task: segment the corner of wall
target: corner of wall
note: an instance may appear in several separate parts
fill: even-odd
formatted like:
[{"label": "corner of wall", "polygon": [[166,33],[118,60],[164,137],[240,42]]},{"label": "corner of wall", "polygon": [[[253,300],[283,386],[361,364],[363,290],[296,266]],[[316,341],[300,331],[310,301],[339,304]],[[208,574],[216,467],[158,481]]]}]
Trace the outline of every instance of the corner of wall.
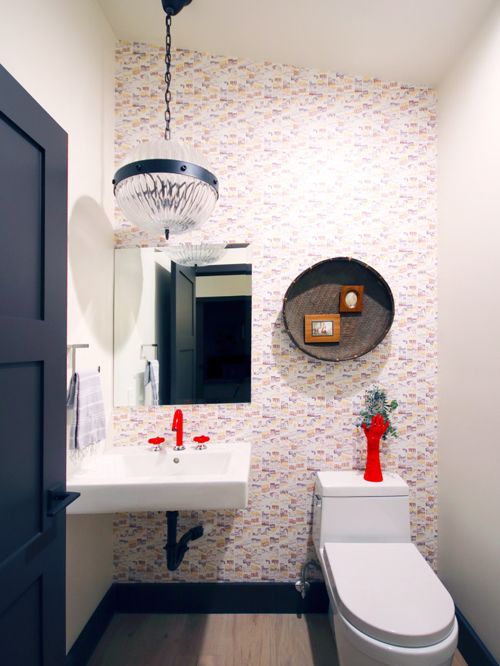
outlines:
[{"label": "corner of wall", "polygon": [[66,588],[67,601],[66,638],[66,648],[68,652],[111,585],[113,564],[112,559],[113,515],[67,515],[66,526],[67,531],[66,570],[67,579]]},{"label": "corner of wall", "polygon": [[500,5],[496,4],[485,23],[439,88],[439,222],[438,227],[439,275],[439,357],[438,408],[439,480],[438,484],[439,512],[438,531],[439,573],[463,613],[496,658],[500,660],[500,639],[496,620],[500,615],[500,597],[496,581],[500,580],[499,534],[491,527],[497,523],[500,489],[496,475],[500,463],[496,420],[500,356],[498,352],[499,309],[496,289],[488,287],[498,282],[498,260],[500,205],[499,175],[500,171],[500,82],[495,74],[500,68]]}]

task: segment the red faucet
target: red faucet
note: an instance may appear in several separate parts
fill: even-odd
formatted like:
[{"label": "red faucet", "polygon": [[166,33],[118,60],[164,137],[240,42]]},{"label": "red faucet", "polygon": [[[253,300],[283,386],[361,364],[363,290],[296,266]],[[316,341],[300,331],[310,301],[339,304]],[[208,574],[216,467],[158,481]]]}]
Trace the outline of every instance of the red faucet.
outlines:
[{"label": "red faucet", "polygon": [[183,442],[183,413],[181,409],[176,409],[173,419],[172,426],[172,431],[176,431],[176,449],[184,449]]}]

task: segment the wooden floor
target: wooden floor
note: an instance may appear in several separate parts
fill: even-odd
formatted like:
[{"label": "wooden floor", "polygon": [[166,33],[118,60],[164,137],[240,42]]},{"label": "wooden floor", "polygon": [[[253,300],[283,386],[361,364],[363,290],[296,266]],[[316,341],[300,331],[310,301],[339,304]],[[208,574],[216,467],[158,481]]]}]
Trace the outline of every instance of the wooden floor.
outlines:
[{"label": "wooden floor", "polygon": [[[274,615],[204,615],[128,614],[115,616],[98,646],[88,666],[336,666],[335,650],[327,615],[314,614],[298,618],[292,614]],[[458,652],[452,666],[468,666]]]}]

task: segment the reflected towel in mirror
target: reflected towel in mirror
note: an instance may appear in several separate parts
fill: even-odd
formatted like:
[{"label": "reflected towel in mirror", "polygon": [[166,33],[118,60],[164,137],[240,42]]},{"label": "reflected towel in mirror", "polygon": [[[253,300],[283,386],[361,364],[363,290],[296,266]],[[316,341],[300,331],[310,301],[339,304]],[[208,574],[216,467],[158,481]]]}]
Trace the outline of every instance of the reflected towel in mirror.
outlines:
[{"label": "reflected towel in mirror", "polygon": [[145,388],[148,384],[151,384],[152,393],[151,404],[153,406],[159,406],[159,362],[156,360],[150,360],[152,361],[147,361],[144,374],[144,384]]}]

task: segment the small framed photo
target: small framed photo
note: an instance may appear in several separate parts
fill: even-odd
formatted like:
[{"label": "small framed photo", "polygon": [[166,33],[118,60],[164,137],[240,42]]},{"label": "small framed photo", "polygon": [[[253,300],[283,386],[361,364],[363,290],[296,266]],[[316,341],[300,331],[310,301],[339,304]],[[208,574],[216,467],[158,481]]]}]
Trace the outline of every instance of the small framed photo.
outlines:
[{"label": "small framed photo", "polygon": [[363,311],[363,301],[364,285],[347,285],[341,287],[339,311],[344,313],[351,312],[358,313]]},{"label": "small framed photo", "polygon": [[340,314],[309,314],[304,316],[304,341],[307,343],[328,343],[339,342],[340,338]]}]

